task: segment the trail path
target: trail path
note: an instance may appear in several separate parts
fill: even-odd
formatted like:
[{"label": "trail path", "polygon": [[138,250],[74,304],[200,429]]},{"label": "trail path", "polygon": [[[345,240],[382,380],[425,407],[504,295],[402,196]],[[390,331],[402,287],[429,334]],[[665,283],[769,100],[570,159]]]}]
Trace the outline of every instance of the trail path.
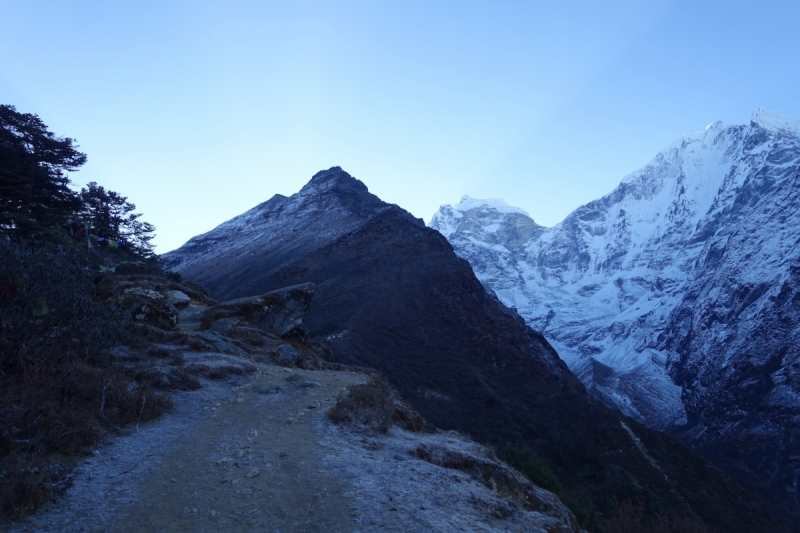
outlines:
[{"label": "trail path", "polygon": [[461,463],[499,465],[487,449],[452,432],[414,433],[393,427],[385,436],[334,426],[324,414],[346,388],[368,381],[367,375],[349,372],[313,371],[259,364],[257,373],[223,382],[206,381],[200,390],[175,394],[176,411],[130,435],[112,440],[76,469],[73,486],[59,503],[11,528],[12,533],[267,532],[272,533],[407,532],[578,532],[574,518],[554,495],[533,487],[539,511],[526,510],[499,494],[473,473],[439,465],[426,454]]},{"label": "trail path", "polygon": [[14,531],[70,532],[239,531],[353,531],[355,524],[342,494],[351,488],[347,482],[323,470],[318,453],[325,409],[331,405],[344,387],[365,381],[365,375],[343,372],[315,372],[264,365],[258,375],[240,380],[245,386],[208,382],[201,390],[179,394],[175,412],[135,434],[117,439],[88,461],[76,472],[75,485],[58,506],[18,526]]}]

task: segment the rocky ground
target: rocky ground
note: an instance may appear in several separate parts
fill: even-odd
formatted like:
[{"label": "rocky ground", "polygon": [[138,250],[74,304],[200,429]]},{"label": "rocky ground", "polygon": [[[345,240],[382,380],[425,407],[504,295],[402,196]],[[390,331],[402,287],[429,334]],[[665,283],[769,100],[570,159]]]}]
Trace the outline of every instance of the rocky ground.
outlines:
[{"label": "rocky ground", "polygon": [[148,332],[155,341],[138,348],[120,348],[114,353],[119,364],[139,368],[168,383],[198,380],[201,388],[171,392],[176,409],[161,420],[133,428],[99,448],[73,472],[72,485],[62,499],[38,514],[12,526],[10,532],[265,531],[275,532],[416,531],[484,531],[579,532],[575,518],[556,496],[535,486],[497,459],[492,451],[455,433],[428,429],[423,433],[392,427],[385,433],[356,423],[336,425],[325,414],[353,389],[375,378],[364,373],[346,370],[314,369],[312,348],[301,339],[286,340],[278,335],[296,327],[313,293],[313,285],[218,305],[174,286],[159,285],[154,279],[130,279],[118,279],[110,292],[135,297],[137,309],[167,324],[174,322],[182,327]]},{"label": "rocky ground", "polygon": [[12,528],[11,532],[279,531],[337,532],[354,531],[578,531],[574,518],[555,496],[531,485],[527,488],[538,496],[539,511],[525,510],[520,504],[487,486],[482,476],[435,464],[436,460],[419,450],[448,452],[455,457],[473,458],[517,476],[491,456],[491,451],[450,432],[414,433],[393,427],[385,436],[333,425],[324,414],[344,390],[369,379],[366,375],[352,372],[312,371],[260,364],[257,373],[223,382],[206,382],[200,390],[177,393],[175,413],[97,450],[74,474],[74,485],[59,503]]}]

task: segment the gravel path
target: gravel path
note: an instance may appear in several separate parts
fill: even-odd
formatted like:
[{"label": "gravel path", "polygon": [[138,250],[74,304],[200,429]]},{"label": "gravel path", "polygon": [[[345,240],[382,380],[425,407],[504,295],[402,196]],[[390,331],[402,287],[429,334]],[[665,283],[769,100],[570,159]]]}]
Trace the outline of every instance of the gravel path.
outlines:
[{"label": "gravel path", "polygon": [[368,381],[366,375],[348,372],[309,371],[259,364],[257,373],[225,383],[205,382],[201,390],[175,394],[176,411],[128,436],[117,438],[83,463],[75,473],[73,485],[61,502],[15,526],[11,532],[120,533],[155,532],[354,532],[449,532],[453,531],[565,533],[578,531],[574,518],[555,496],[531,485],[537,510],[525,510],[470,473],[433,464],[420,450],[466,464],[479,463],[500,465],[489,450],[454,433],[414,433],[393,428],[384,436],[333,426],[323,415],[345,388]]},{"label": "gravel path", "polygon": [[138,433],[116,439],[82,464],[75,474],[75,483],[61,502],[15,527],[12,532],[35,532],[271,531],[335,532],[353,531],[356,525],[342,495],[351,488],[346,481],[323,470],[317,453],[324,410],[331,405],[344,387],[365,381],[365,375],[343,372],[314,372],[263,365],[258,375],[245,378],[237,385],[206,382],[201,390],[176,394],[176,410],[162,420],[139,429]]}]

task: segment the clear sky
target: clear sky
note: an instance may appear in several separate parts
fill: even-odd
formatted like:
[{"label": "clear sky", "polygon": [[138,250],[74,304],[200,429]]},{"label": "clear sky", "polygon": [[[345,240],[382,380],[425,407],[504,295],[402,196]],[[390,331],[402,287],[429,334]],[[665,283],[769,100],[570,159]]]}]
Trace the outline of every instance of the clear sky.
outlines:
[{"label": "clear sky", "polygon": [[461,195],[499,197],[527,210],[538,223],[552,226],[580,205],[605,194],[669,143],[714,121],[745,124],[759,106],[800,118],[800,2],[794,0],[728,1],[680,0],[562,1],[206,1],[80,1],[0,0],[0,102],[40,116],[55,133],[77,139],[90,162],[71,178],[77,186],[93,180],[130,198],[158,229],[157,250],[161,254],[278,193],[289,195],[300,189],[316,171],[338,165],[366,183],[372,192],[428,221],[440,204],[457,202]]}]

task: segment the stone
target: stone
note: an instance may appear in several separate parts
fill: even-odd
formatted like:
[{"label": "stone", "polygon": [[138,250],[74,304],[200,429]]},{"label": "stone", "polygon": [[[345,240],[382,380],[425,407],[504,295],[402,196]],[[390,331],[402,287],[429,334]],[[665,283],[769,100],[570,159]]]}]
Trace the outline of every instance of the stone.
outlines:
[{"label": "stone", "polygon": [[280,386],[267,384],[261,384],[253,387],[253,391],[259,394],[266,395],[277,394],[285,391]]},{"label": "stone", "polygon": [[291,346],[287,344],[284,344],[277,347],[275,351],[279,363],[296,363],[300,358],[300,354]]},{"label": "stone", "polygon": [[235,326],[239,325],[240,321],[238,318],[223,318],[212,323],[207,330],[219,333],[224,334],[230,329]]},{"label": "stone", "polygon": [[260,469],[258,468],[254,468],[248,472],[246,476],[248,478],[253,478],[259,475],[260,473]]},{"label": "stone", "polygon": [[162,277],[149,275],[104,275],[98,278],[96,293],[98,299],[113,301],[129,312],[134,319],[167,330],[174,329],[181,320],[178,308],[182,310],[188,307],[197,306],[207,307],[216,303],[200,292],[170,281]]},{"label": "stone", "polygon": [[165,296],[167,300],[177,307],[185,305],[188,305],[191,300],[191,298],[183,292],[179,290],[170,290],[165,292]]},{"label": "stone", "polygon": [[207,308],[207,306],[194,305],[193,303],[178,310],[178,328],[183,331],[196,331],[200,329],[200,322],[204,313]]},{"label": "stone", "polygon": [[209,308],[204,314],[202,324],[204,329],[210,328],[213,323],[221,319],[232,318],[239,318],[251,323],[263,330],[278,336],[284,335],[302,324],[302,316],[308,313],[315,290],[315,285],[311,283],[304,283],[257,296],[241,298],[221,303]]}]

